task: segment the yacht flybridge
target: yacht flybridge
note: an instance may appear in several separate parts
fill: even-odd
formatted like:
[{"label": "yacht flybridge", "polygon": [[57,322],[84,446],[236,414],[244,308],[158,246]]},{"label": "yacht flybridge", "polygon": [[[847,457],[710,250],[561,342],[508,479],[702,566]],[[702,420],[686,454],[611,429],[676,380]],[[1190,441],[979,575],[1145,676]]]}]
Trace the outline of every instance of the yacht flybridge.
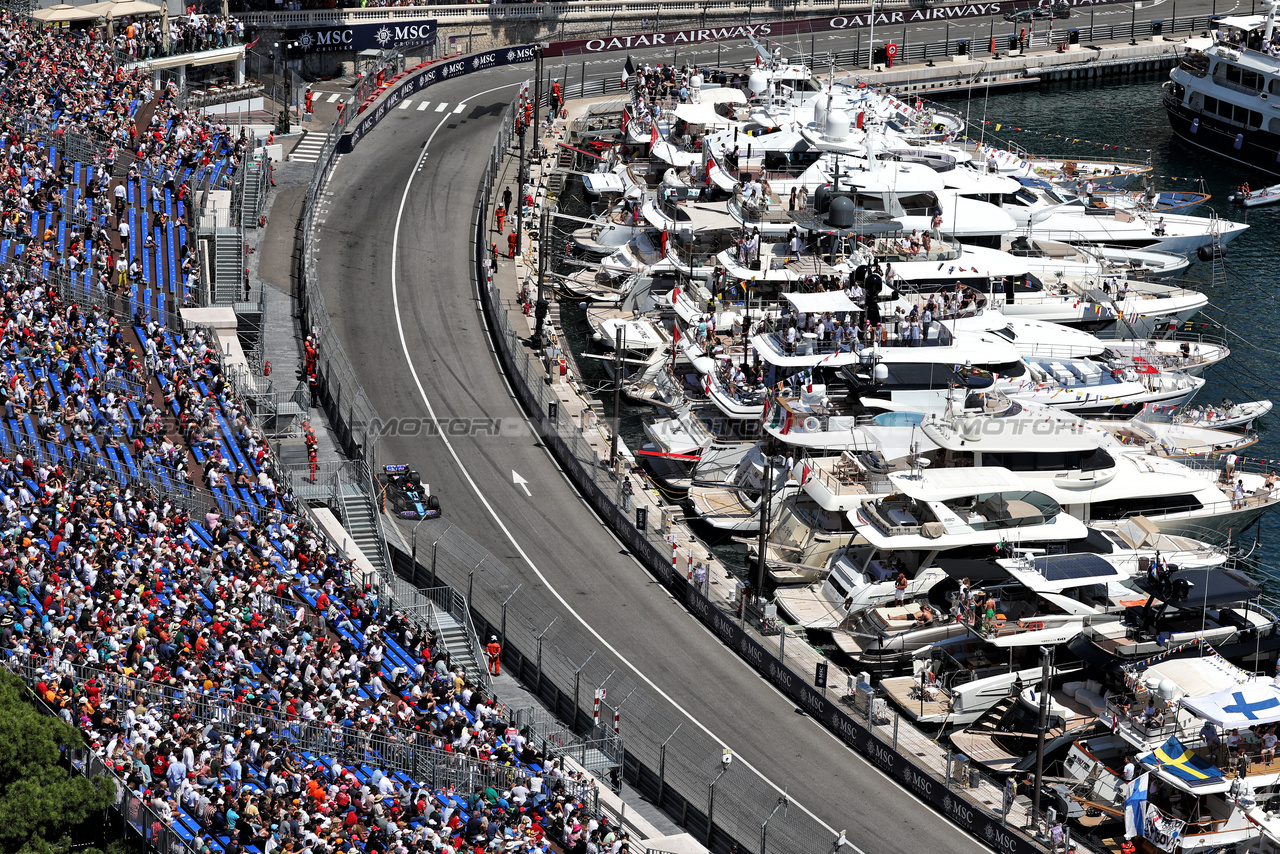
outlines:
[{"label": "yacht flybridge", "polygon": [[1277,10],[1276,0],[1263,0],[1259,5],[1265,14],[1235,15],[1216,18],[1207,38],[1188,39],[1184,44],[1186,53],[1179,66],[1173,69],[1164,87],[1163,102],[1174,133],[1187,144],[1241,164],[1273,174],[1280,174],[1280,120],[1271,105],[1280,91],[1280,57],[1276,56]]}]

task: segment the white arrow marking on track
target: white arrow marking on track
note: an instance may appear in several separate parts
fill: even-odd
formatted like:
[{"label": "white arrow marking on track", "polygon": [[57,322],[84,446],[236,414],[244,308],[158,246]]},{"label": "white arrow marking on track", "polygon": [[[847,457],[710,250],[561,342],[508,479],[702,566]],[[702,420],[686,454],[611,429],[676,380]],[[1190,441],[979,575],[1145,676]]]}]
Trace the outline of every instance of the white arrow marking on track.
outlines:
[{"label": "white arrow marking on track", "polygon": [[514,470],[512,469],[513,483],[522,487],[525,492],[527,497],[531,497],[531,493],[528,487],[528,481],[520,475]]}]

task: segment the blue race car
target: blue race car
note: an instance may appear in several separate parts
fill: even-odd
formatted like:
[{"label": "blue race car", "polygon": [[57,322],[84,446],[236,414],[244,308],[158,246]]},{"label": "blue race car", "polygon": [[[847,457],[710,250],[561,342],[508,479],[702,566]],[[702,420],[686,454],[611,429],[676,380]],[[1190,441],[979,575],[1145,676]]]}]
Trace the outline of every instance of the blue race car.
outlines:
[{"label": "blue race car", "polygon": [[438,498],[423,487],[419,473],[413,470],[406,464],[385,465],[380,479],[382,483],[385,509],[393,515],[405,519],[424,519],[440,517],[441,513]]}]

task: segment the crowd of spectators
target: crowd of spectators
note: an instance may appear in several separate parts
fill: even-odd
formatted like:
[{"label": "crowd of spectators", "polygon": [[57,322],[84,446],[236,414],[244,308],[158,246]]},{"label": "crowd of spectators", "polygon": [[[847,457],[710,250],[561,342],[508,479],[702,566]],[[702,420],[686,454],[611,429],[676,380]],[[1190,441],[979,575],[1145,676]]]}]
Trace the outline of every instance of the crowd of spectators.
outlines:
[{"label": "crowd of spectators", "polygon": [[[155,816],[148,835],[175,834],[199,854],[334,854],[360,851],[411,854],[548,850],[552,842],[575,854],[626,851],[626,836],[587,811],[593,784],[547,757],[427,630],[389,603],[303,519],[286,485],[274,480],[268,445],[228,383],[217,343],[197,329],[175,332],[144,306],[117,293],[92,307],[65,291],[48,269],[93,270],[110,292],[133,285],[131,221],[153,228],[170,209],[160,189],[185,202],[189,178],[218,157],[242,158],[247,143],[201,117],[181,110],[142,76],[114,66],[108,49],[93,37],[36,29],[0,13],[0,99],[7,128],[0,163],[0,209],[6,234],[26,247],[0,273],[0,654],[62,718],[82,729],[92,750]],[[93,132],[138,158],[126,178],[112,178],[107,162],[75,163],[27,133],[35,124]],[[409,773],[428,758],[449,767],[477,762],[479,788],[432,787]],[[192,509],[184,481],[202,482],[213,497],[207,510]],[[155,177],[147,192],[139,174]]]},{"label": "crowd of spectators", "polygon": [[166,48],[162,19],[157,16],[140,16],[113,23],[114,37],[113,45],[118,54],[137,60],[142,60],[176,54],[215,49],[243,43],[245,35],[245,25],[236,18],[210,14],[193,14],[168,18],[169,40]]}]

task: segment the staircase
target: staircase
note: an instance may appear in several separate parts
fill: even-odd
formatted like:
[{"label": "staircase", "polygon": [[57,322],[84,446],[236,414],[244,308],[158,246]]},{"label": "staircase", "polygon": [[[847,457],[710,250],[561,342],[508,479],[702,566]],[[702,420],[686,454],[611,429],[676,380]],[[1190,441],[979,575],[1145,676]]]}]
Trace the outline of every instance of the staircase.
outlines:
[{"label": "staircase", "polygon": [[211,292],[211,302],[216,305],[229,305],[236,302],[242,291],[244,264],[244,245],[240,228],[219,228],[214,236],[214,268]]},{"label": "staircase", "polygon": [[374,569],[381,575],[388,571],[375,508],[371,496],[357,483],[343,481],[341,485],[340,500],[344,527]]},{"label": "staircase", "polygon": [[487,671],[476,658],[476,648],[471,641],[466,627],[458,622],[449,612],[436,608],[432,610],[432,628],[436,631],[438,639],[448,653],[450,662],[452,666],[463,665],[470,677]]},{"label": "staircase", "polygon": [[243,188],[243,196],[240,208],[241,220],[240,224],[242,228],[257,228],[260,214],[264,201],[264,164],[265,154],[260,156],[254,156],[247,159]]}]

